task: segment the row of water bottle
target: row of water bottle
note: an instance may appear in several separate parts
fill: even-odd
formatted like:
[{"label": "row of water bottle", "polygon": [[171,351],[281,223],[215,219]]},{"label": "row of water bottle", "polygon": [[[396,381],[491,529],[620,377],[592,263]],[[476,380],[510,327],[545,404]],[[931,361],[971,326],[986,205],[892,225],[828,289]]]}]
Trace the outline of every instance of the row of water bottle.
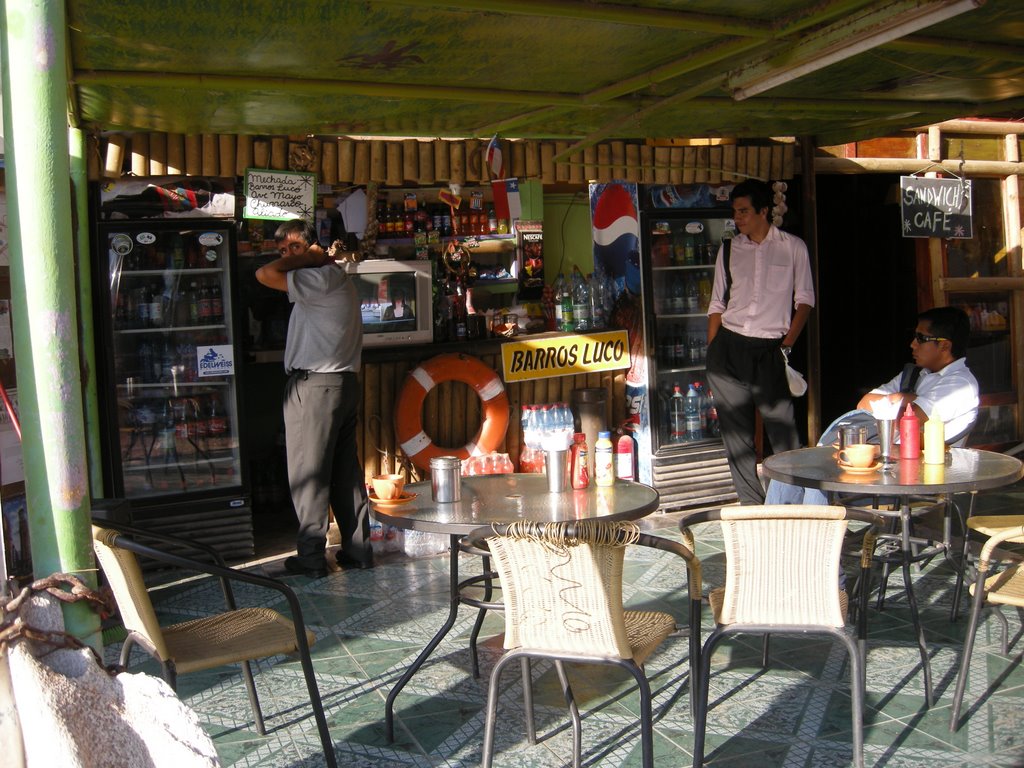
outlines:
[{"label": "row of water bottle", "polygon": [[606,275],[600,270],[585,276],[575,265],[568,281],[564,274],[560,272],[552,287],[556,329],[567,332],[584,332],[603,329],[608,326],[615,298],[614,286]]},{"label": "row of water bottle", "polygon": [[568,404],[564,402],[527,405],[522,405],[521,422],[525,443],[530,449],[546,451],[567,451],[572,442],[574,433],[574,416]]},{"label": "row of water bottle", "polygon": [[708,438],[718,438],[721,434],[717,411],[714,401],[713,393],[699,382],[689,384],[685,395],[680,384],[675,384],[669,401],[667,426],[670,443],[680,443],[696,441]]}]

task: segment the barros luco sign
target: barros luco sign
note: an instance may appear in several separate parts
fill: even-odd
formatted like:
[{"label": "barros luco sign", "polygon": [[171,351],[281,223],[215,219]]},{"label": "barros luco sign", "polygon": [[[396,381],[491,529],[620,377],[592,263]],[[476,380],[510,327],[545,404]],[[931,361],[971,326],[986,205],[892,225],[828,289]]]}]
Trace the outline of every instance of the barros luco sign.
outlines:
[{"label": "barros luco sign", "polygon": [[507,343],[502,346],[503,377],[506,382],[529,380],[627,368],[630,366],[628,335],[625,330],[611,331],[534,339]]}]

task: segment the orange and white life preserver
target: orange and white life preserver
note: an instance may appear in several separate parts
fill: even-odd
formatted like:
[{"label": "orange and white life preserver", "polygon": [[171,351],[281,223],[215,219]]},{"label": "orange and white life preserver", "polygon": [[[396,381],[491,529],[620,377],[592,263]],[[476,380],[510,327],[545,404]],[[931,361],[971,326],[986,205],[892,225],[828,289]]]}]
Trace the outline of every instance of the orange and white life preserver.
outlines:
[{"label": "orange and white life preserver", "polygon": [[[498,449],[505,437],[509,421],[509,402],[499,375],[479,359],[462,354],[451,353],[439,355],[424,362],[408,374],[397,399],[395,414],[395,429],[398,442],[402,450],[417,467],[428,470],[431,458],[444,455],[455,455],[461,459],[489,453]],[[435,385],[446,381],[459,381],[471,386],[480,399],[483,415],[480,428],[470,442],[458,449],[444,448],[435,445],[423,430],[422,407],[428,394]]]}]

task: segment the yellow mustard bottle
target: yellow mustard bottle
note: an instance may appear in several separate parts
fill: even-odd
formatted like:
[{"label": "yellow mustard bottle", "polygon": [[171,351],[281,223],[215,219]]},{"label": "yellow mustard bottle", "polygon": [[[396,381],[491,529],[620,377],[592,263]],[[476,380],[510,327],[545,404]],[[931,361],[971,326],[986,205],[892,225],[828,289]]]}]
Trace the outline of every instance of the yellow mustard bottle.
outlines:
[{"label": "yellow mustard bottle", "polygon": [[933,413],[925,423],[924,430],[924,464],[945,464],[944,423]]},{"label": "yellow mustard bottle", "polygon": [[595,444],[595,481],[597,486],[612,486],[615,481],[615,477],[613,465],[613,447],[610,437],[610,431],[599,431],[597,440]]}]

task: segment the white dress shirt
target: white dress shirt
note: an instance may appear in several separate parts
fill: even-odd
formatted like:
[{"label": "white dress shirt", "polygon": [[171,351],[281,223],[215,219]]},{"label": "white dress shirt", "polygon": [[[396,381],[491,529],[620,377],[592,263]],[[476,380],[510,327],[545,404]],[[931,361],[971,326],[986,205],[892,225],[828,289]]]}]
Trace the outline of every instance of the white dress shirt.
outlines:
[{"label": "white dress shirt", "polygon": [[[950,438],[960,434],[977,419],[979,406],[979,386],[974,374],[966,367],[966,358],[958,358],[936,373],[922,370],[915,387],[916,397],[914,401],[930,419],[935,414],[945,425],[945,439]],[[901,373],[888,382],[872,390],[876,394],[892,394],[900,391]]]},{"label": "white dress shirt", "polygon": [[814,293],[808,253],[805,243],[799,238],[771,226],[762,243],[756,243],[744,234],[737,235],[732,240],[730,257],[731,287],[728,307],[723,303],[726,281],[722,262],[723,250],[719,249],[716,265],[714,284],[708,314],[722,313],[722,326],[736,333],[754,338],[781,338],[789,331],[793,311],[799,303],[814,307]]}]

